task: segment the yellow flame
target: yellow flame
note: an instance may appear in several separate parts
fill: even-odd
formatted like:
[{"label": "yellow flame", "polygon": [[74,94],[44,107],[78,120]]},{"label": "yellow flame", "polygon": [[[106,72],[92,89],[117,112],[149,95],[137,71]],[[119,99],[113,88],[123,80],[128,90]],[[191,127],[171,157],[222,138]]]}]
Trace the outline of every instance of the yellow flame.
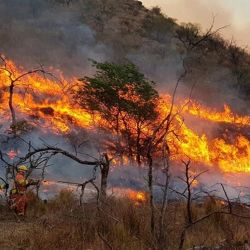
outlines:
[{"label": "yellow flame", "polygon": [[[71,93],[72,89],[76,89],[77,78],[67,79],[59,72],[59,80],[52,77],[46,77],[40,74],[30,74],[24,77],[17,82],[14,90],[13,103],[17,112],[17,116],[24,118],[33,118],[28,120],[34,125],[56,133],[68,133],[75,127],[93,129],[96,121],[101,125],[109,126],[97,115],[93,115],[77,105]],[[205,134],[200,134],[186,124],[180,115],[177,115],[171,129],[176,130],[176,134],[171,133],[168,138],[173,156],[173,160],[177,160],[187,156],[196,163],[204,164],[208,166],[218,166],[223,172],[250,172],[250,142],[248,138],[240,134],[236,134],[234,141],[220,138],[210,138]],[[228,105],[224,105],[224,110],[220,111],[206,107],[193,100],[184,100],[173,106],[173,113],[187,114],[196,118],[198,124],[199,120],[208,121],[215,124],[220,123],[227,123],[240,128],[250,126],[250,116],[241,116],[234,113]],[[10,84],[10,76],[8,72],[4,70],[0,70],[0,113],[2,118],[9,122],[10,120],[10,115],[8,103],[9,97],[8,88]],[[168,95],[164,95],[158,104],[158,109],[161,114],[159,121],[169,112],[171,105],[171,97]],[[20,75],[24,72],[22,68],[18,68],[11,60],[6,62],[13,73],[12,78]],[[139,100],[132,89],[129,89],[129,93],[120,93],[125,98],[133,98],[137,101]],[[144,127],[144,134],[152,132],[153,127]],[[132,119],[129,124],[135,124]]]}]

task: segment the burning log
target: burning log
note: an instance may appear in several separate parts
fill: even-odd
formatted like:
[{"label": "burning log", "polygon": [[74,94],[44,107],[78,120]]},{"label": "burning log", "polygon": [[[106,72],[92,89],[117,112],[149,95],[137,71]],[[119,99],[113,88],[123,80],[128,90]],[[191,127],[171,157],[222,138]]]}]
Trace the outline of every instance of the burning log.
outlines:
[{"label": "burning log", "polygon": [[54,116],[54,109],[50,107],[43,107],[39,109],[40,111],[46,115]]}]

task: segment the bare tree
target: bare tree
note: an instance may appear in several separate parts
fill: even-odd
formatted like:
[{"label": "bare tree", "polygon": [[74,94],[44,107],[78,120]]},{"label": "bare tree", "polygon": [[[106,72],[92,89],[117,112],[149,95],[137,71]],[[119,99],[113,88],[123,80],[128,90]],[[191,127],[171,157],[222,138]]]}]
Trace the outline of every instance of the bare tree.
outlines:
[{"label": "bare tree", "polygon": [[37,73],[41,73],[45,75],[52,75],[52,74],[45,71],[41,65],[39,68],[38,68],[16,75],[16,73],[8,63],[8,62],[4,56],[0,55],[0,59],[2,62],[2,66],[0,67],[0,71],[1,71],[7,74],[9,81],[9,96],[8,103],[11,115],[11,127],[14,134],[16,134],[16,127],[17,123],[16,112],[14,106],[13,100],[14,96],[14,92],[17,85],[21,80],[29,75],[35,74]]},{"label": "bare tree", "polygon": [[208,213],[201,216],[197,218],[193,216],[193,203],[199,199],[209,197],[213,198],[212,191],[208,192],[203,190],[199,190],[195,192],[192,186],[198,179],[202,175],[207,172],[207,170],[200,172],[196,174],[191,174],[191,160],[186,161],[182,161],[185,167],[185,172],[184,177],[178,177],[185,185],[184,191],[179,191],[175,189],[171,188],[170,189],[181,197],[185,199],[186,203],[186,207],[185,211],[186,213],[184,225],[183,229],[180,236],[179,250],[183,250],[187,231],[194,226],[204,221],[217,214],[222,214],[232,216],[239,218],[250,219],[250,217],[239,214],[233,211],[233,205],[229,197],[223,184],[220,184],[221,187],[225,196],[225,205],[223,205],[219,208],[214,211]]},{"label": "bare tree", "polygon": [[[163,235],[164,227],[164,220],[166,212],[166,208],[169,186],[170,177],[169,173],[170,165],[170,154],[171,156],[170,148],[168,144],[168,135],[175,132],[171,130],[171,126],[174,122],[176,116],[180,115],[179,112],[174,113],[174,108],[175,100],[178,88],[182,80],[184,80],[188,73],[189,69],[186,61],[191,51],[198,47],[215,35],[222,29],[227,26],[223,27],[213,30],[215,18],[213,18],[213,21],[210,27],[205,34],[201,35],[199,29],[193,25],[189,25],[183,26],[176,32],[176,36],[180,41],[183,45],[186,50],[186,54],[182,61],[183,71],[179,78],[178,78],[173,91],[171,104],[170,109],[167,115],[162,120],[156,128],[148,138],[147,143],[147,151],[148,177],[149,199],[151,210],[151,233],[155,235],[155,211],[153,189],[153,168],[154,152],[158,149],[159,145],[162,145],[163,151],[163,162],[165,178],[165,184],[163,188],[163,198],[162,205],[160,210],[159,227],[159,239],[162,239]],[[194,85],[193,85],[190,92],[190,100],[194,86]],[[184,104],[187,105],[188,103]]]},{"label": "bare tree", "polygon": [[[106,153],[102,155],[99,160],[93,157],[91,157],[95,160],[85,160],[78,157],[78,151],[74,154],[63,149],[46,144],[41,148],[36,148],[32,146],[30,142],[26,142],[28,143],[28,152],[23,156],[18,158],[14,164],[9,163],[4,153],[0,149],[0,160],[8,166],[10,166],[14,169],[21,164],[30,164],[30,173],[35,169],[42,169],[42,179],[44,179],[44,173],[45,169],[48,165],[48,161],[53,157],[57,155],[62,155],[84,166],[91,166],[95,168],[93,169],[99,168],[101,173],[101,180],[100,187],[101,193],[100,191],[101,198],[106,198],[107,182],[108,176],[109,174],[110,164],[113,159],[109,159],[108,155]],[[13,177],[14,179],[14,172]]]},{"label": "bare tree", "polygon": [[223,29],[227,28],[229,26],[228,25],[220,27],[216,29],[214,29],[215,23],[215,16],[213,16],[211,25],[210,26],[204,34],[203,32],[203,35],[198,26],[195,25],[190,23],[186,24],[183,25],[179,27],[176,32],[176,37],[183,45],[187,52],[190,52],[196,48],[200,47],[203,44],[208,41],[216,35]]},{"label": "bare tree", "polygon": [[153,130],[151,135],[147,138],[146,149],[147,155],[146,153],[148,168],[148,184],[150,199],[149,198],[151,210],[151,233],[155,235],[155,210],[154,206],[153,183],[153,166],[154,154],[158,149],[159,145],[163,145],[163,161],[165,177],[165,186],[163,194],[163,199],[161,211],[160,228],[160,234],[162,238],[163,224],[164,216],[166,209],[166,205],[167,197],[169,182],[169,178],[170,160],[169,162],[171,152],[168,143],[168,136],[171,132],[171,125],[173,124],[178,113],[174,113],[174,108],[175,100],[177,92],[179,85],[184,78],[187,74],[187,70],[185,66],[185,57],[182,62],[183,62],[183,70],[182,74],[178,78],[173,91],[170,109],[164,118],[160,122],[158,126]]},{"label": "bare tree", "polygon": [[71,182],[63,181],[58,181],[58,183],[62,183],[76,186],[81,189],[81,191],[79,199],[79,204],[82,208],[83,204],[83,198],[86,186],[89,184],[93,184],[92,185],[95,189],[97,192],[97,203],[99,203],[99,199],[100,193],[99,189],[95,183],[96,176],[95,175],[88,180],[82,183]]},{"label": "bare tree", "polygon": [[[192,86],[190,92],[189,99],[184,105],[178,112],[174,113],[174,106],[178,88],[180,84],[185,78],[189,71],[189,69],[186,61],[191,51],[199,46],[205,42],[211,37],[218,33],[222,29],[226,27],[222,27],[214,31],[213,32],[214,22],[213,18],[213,23],[205,34],[201,36],[197,30],[194,37],[190,35],[193,33],[193,27],[187,27],[182,30],[183,34],[177,32],[177,37],[183,44],[186,49],[186,55],[182,59],[182,63],[183,71],[177,80],[173,91],[170,109],[167,115],[162,120],[153,132],[151,136],[149,136],[147,146],[148,173],[148,184],[150,195],[151,217],[151,231],[154,232],[155,222],[155,216],[153,196],[153,157],[154,151],[158,150],[158,146],[162,144],[163,152],[163,165],[165,177],[165,185],[163,189],[163,199],[161,208],[160,213],[160,230],[159,235],[161,239],[163,235],[164,223],[164,219],[166,211],[166,207],[168,191],[169,184],[170,178],[169,172],[170,166],[170,154],[171,156],[170,148],[168,144],[168,137],[171,132],[176,136],[178,136],[175,131],[172,130],[171,127],[174,122],[176,117],[181,113],[183,109],[190,101],[195,84],[195,82]],[[184,35],[184,38],[181,36]]]}]

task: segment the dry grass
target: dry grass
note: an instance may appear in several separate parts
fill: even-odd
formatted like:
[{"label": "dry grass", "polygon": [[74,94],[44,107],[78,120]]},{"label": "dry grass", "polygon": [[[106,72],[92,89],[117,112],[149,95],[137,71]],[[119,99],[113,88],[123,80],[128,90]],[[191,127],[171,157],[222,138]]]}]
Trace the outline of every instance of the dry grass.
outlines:
[{"label": "dry grass", "polygon": [[[135,204],[128,200],[124,199],[117,200],[113,199],[108,200],[102,205],[101,210],[98,210],[95,203],[86,204],[80,208],[76,199],[70,192],[62,192],[53,200],[45,203],[36,199],[35,196],[30,194],[30,202],[26,220],[22,222],[16,222],[14,215],[3,206],[1,208],[1,220],[0,249],[42,249],[86,249],[98,250],[111,249],[124,250],[169,249],[173,250],[178,248],[180,233],[183,228],[185,213],[185,206],[181,203],[171,203],[169,206],[166,221],[166,226],[164,244],[164,248],[160,248],[159,241],[150,235],[149,218],[150,211],[147,204]],[[191,228],[188,232],[185,244],[185,249],[189,249],[193,246],[204,245],[214,248],[218,243],[223,242],[225,247],[220,249],[242,249],[242,243],[246,240],[250,239],[250,224],[249,220],[230,217],[225,215],[217,215]],[[198,217],[206,213],[216,209],[221,205],[215,202],[208,201],[194,207],[194,217]],[[246,210],[245,213],[250,215],[250,211]]]}]

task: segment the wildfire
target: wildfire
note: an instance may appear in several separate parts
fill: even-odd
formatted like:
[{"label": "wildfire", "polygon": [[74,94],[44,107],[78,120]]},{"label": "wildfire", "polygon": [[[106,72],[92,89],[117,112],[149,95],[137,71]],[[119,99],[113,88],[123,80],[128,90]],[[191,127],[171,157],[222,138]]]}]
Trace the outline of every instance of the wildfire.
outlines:
[{"label": "wildfire", "polygon": [[[14,91],[13,100],[14,106],[23,118],[32,117],[33,125],[36,127],[37,123],[44,128],[49,128],[50,131],[65,133],[70,132],[70,125],[72,124],[82,127],[90,127],[92,120],[91,115],[76,105],[72,103],[72,98],[70,94],[71,92],[72,86],[61,74],[59,80],[52,79],[39,74],[29,74],[17,83]],[[8,111],[8,104],[9,100],[8,85],[10,81],[9,75],[3,69],[0,73],[1,106],[0,109],[0,114],[10,120],[10,115]],[[16,76],[22,75],[24,73],[11,61],[7,61],[9,66]],[[75,82],[78,80],[72,78],[70,81]]]},{"label": "wildfire", "polygon": [[139,204],[144,203],[148,200],[146,192],[139,191],[135,191],[135,190],[129,188],[125,188],[115,187],[116,188],[112,188],[112,190],[109,190],[109,193],[114,194],[116,194],[117,197],[123,197],[127,198],[132,201],[136,204]]},{"label": "wildfire", "polygon": [[225,104],[224,107],[224,111],[220,112],[217,112],[216,110],[208,108],[203,107],[202,105],[192,100],[188,106],[183,109],[190,114],[194,116],[196,116],[202,119],[203,119],[215,122],[221,122],[228,123],[241,126],[250,126],[250,116],[241,116],[237,114],[234,114],[230,107],[229,106]]},{"label": "wildfire", "polygon": [[146,196],[144,192],[138,192],[131,190],[130,190],[128,194],[128,198],[133,201],[140,203],[142,203],[146,201],[146,199],[147,201]]},{"label": "wildfire", "polygon": [[[51,132],[66,134],[76,127],[88,129],[93,129],[96,121],[103,122],[98,116],[92,114],[78,106],[75,102],[71,90],[76,88],[77,79],[65,79],[60,72],[59,80],[52,77],[46,77],[40,74],[30,74],[19,80],[14,89],[13,103],[18,119],[26,119],[35,127],[40,127]],[[245,136],[237,132],[232,139],[228,140],[224,138],[211,138],[205,133],[201,134],[197,133],[193,128],[188,126],[183,120],[181,115],[177,115],[174,128],[177,132],[170,134],[168,138],[173,156],[173,160],[181,159],[183,156],[187,156],[194,162],[210,166],[218,167],[224,172],[250,172],[250,140]],[[224,105],[224,110],[220,111],[206,107],[193,100],[190,101],[184,100],[173,106],[173,113],[179,112],[194,117],[199,121],[208,121],[214,124],[230,124],[238,128],[249,128],[250,124],[250,116],[241,116],[234,113],[228,105]],[[0,114],[2,118],[2,123],[10,124],[9,95],[10,75],[4,70],[0,70]],[[168,113],[171,105],[171,97],[164,95],[159,103],[158,108],[163,118]],[[16,67],[12,61],[7,62],[15,76],[23,75],[23,69]],[[144,193],[130,193],[129,198],[142,201],[146,199]],[[10,151],[8,154],[12,160],[16,155],[16,151]],[[125,97],[130,99],[131,95]],[[152,128],[145,128],[146,131]],[[43,183],[45,186],[50,184]]]}]

